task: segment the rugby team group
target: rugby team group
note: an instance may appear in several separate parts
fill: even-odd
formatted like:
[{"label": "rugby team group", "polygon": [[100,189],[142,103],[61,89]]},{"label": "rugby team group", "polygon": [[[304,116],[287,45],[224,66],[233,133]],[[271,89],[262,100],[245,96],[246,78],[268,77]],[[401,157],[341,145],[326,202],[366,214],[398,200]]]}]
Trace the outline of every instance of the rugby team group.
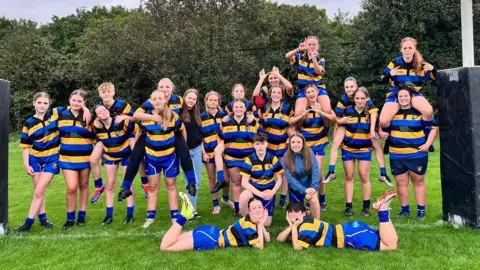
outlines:
[{"label": "rugby team group", "polygon": [[[398,195],[401,207],[398,218],[409,218],[411,212],[409,204],[409,181],[413,184],[417,206],[416,219],[420,222],[426,218],[426,197],[425,176],[428,164],[428,152],[434,151],[432,145],[438,132],[432,107],[420,91],[426,81],[435,79],[436,69],[425,61],[417,49],[417,40],[407,37],[400,41],[401,55],[389,63],[379,81],[389,86],[381,114],[375,106],[366,87],[359,87],[355,78],[349,77],[344,80],[345,93],[332,110],[323,77],[325,73],[325,59],[319,55],[319,39],[311,35],[285,56],[297,70],[296,88],[274,66],[269,73],[262,70],[250,100],[246,99],[247,91],[241,83],[232,87],[232,99],[222,111],[220,94],[214,91],[206,92],[203,105],[197,89],[187,89],[182,97],[176,95],[173,82],[167,78],[162,78],[148,100],[135,111],[126,100],[115,99],[115,86],[111,83],[102,83],[97,90],[101,101],[91,110],[85,106],[87,93],[80,89],[71,92],[68,107],[52,107],[49,93],[39,92],[33,97],[34,115],[26,120],[21,136],[24,169],[32,178],[34,197],[24,224],[14,229],[18,233],[30,231],[37,215],[41,226],[51,228],[55,225],[47,219],[45,208],[45,192],[53,177],[62,170],[66,185],[66,221],[62,229],[86,225],[86,211],[89,199],[89,177],[93,174],[95,189],[90,203],[96,203],[105,192],[106,212],[102,225],[112,224],[118,168],[124,178],[117,199],[127,201],[125,224],[134,223],[135,192],[132,183],[138,171],[141,177],[143,196],[147,201],[147,215],[143,229],[155,222],[159,187],[163,175],[171,216],[170,227],[161,241],[160,251],[203,250],[236,246],[251,246],[262,249],[271,238],[268,230],[275,208],[287,210],[286,219],[288,226],[276,237],[279,242],[289,241],[296,250],[311,246],[364,249],[369,250],[393,250],[397,248],[398,237],[390,218],[390,202]],[[375,229],[358,220],[336,226],[320,220],[320,212],[327,211],[326,186],[336,179],[335,166],[340,149],[343,162],[345,201],[344,216],[354,216],[353,198],[355,166],[358,171],[362,190],[361,217],[369,216],[371,208],[378,212],[379,228]],[[198,192],[202,187],[202,169],[205,168],[212,201],[212,215],[219,215],[222,204],[233,209],[233,215],[240,219],[226,229],[205,225],[188,232],[181,232],[187,220],[200,218],[197,208]],[[372,204],[371,199],[370,166],[373,150],[380,169],[379,182],[385,184],[388,190]],[[328,135],[331,124],[334,129],[327,172],[323,174],[325,151],[329,141]],[[176,179],[182,167],[186,182],[185,192],[178,192]],[[387,173],[384,154],[390,155],[390,171],[395,179],[396,189]],[[100,160],[105,169],[106,183],[102,179]]]}]

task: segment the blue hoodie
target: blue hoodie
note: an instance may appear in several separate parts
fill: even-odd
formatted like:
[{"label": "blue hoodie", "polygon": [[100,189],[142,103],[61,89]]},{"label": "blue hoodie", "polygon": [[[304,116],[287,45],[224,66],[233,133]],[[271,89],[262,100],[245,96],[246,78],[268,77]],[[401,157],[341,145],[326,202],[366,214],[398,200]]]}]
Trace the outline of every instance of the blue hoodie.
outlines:
[{"label": "blue hoodie", "polygon": [[284,160],[284,167],[285,173],[287,180],[289,189],[293,191],[297,192],[301,194],[305,194],[307,188],[312,188],[318,191],[319,189],[320,175],[319,170],[319,166],[315,156],[312,151],[312,171],[311,176],[308,175],[306,170],[305,170],[303,157],[302,157],[301,153],[295,153],[295,178],[291,172],[288,168]]}]

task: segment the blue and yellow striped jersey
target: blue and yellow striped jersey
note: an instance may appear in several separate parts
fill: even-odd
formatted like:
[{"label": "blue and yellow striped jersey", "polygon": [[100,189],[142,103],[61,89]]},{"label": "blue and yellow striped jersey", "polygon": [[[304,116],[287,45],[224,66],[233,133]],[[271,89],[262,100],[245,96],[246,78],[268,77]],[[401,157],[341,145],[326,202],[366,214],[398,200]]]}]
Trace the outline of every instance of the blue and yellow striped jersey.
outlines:
[{"label": "blue and yellow striped jersey", "polygon": [[[436,80],[436,70],[428,71],[427,72],[423,70],[416,72],[414,68],[413,63],[405,63],[402,56],[399,56],[392,61],[388,65],[384,70],[382,77],[382,81],[389,84],[389,93],[387,93],[387,98],[391,95],[396,93],[402,87],[412,87],[415,91],[419,92],[427,80]],[[400,67],[397,70],[398,75],[391,76],[390,71],[396,67]]]},{"label": "blue and yellow striped jersey", "polygon": [[[183,102],[184,102],[182,97],[172,93],[170,100],[168,102],[169,107],[172,111],[178,115],[180,115],[182,107],[183,107]],[[134,112],[146,113],[154,109],[153,105],[151,104],[150,99],[146,101]]]},{"label": "blue and yellow striped jersey", "polygon": [[234,118],[230,116],[230,118],[226,123],[222,123],[222,127],[218,134],[219,138],[224,141],[224,159],[227,160],[238,161],[242,161],[248,156],[254,152],[253,143],[253,139],[255,134],[261,132],[261,128],[257,121],[253,120],[249,125],[247,122],[247,117],[244,117],[239,124]]},{"label": "blue and yellow striped jersey", "polygon": [[[179,117],[176,113],[172,113],[170,122],[164,131],[163,128],[163,124],[159,124],[153,121],[143,121],[140,123],[140,127],[147,132],[146,147],[146,159],[153,163],[157,164],[161,164],[171,158],[175,151],[174,142],[175,138],[174,131],[182,131],[184,128],[183,122],[181,121]],[[151,110],[146,113],[151,114]]]},{"label": "blue and yellow striped jersey", "polygon": [[31,158],[40,163],[47,163],[58,160],[59,157],[58,152],[59,152],[60,140],[58,129],[58,114],[63,111],[63,108],[57,107],[47,111],[42,120],[33,116],[28,118],[22,130],[20,145],[21,148],[30,148],[29,153]]},{"label": "blue and yellow striped jersey", "polygon": [[268,108],[266,103],[258,112],[260,120],[260,124],[262,124],[263,131],[267,134],[268,140],[268,152],[278,157],[283,157],[286,151],[286,145],[287,137],[286,130],[289,125],[290,117],[294,116],[293,115],[293,111],[288,104],[283,104],[275,110],[271,108],[266,112]]},{"label": "blue and yellow striped jersey", "polygon": [[344,125],[346,130],[342,145],[342,149],[346,150],[353,153],[361,153],[368,152],[372,151],[372,142],[369,135],[370,131],[371,124],[367,118],[365,111],[358,112],[353,105],[347,108],[345,112],[345,116],[349,116],[348,122]]},{"label": "blue and yellow striped jersey", "polygon": [[76,117],[71,110],[65,110],[60,113],[59,112],[58,123],[59,132],[61,139],[59,154],[60,154],[59,163],[60,168],[64,169],[73,170],[85,169],[90,167],[89,162],[89,158],[93,150],[93,144],[95,137],[96,137],[91,124],[85,123],[81,114]]},{"label": "blue and yellow striped jersey", "polygon": [[252,246],[260,241],[258,237],[257,226],[251,220],[249,215],[245,216],[232,225],[224,229],[220,230],[220,235],[218,241],[221,248],[229,247],[233,247]]},{"label": "blue and yellow striped jersey", "polygon": [[[408,109],[400,109],[397,114],[393,118],[390,127],[390,135],[388,138],[390,144],[389,149],[391,159],[412,159],[421,158],[427,156],[428,152],[419,152],[418,147],[426,143],[427,139],[425,136],[424,130],[425,126],[422,119],[422,114],[414,108]],[[433,128],[438,130],[438,125],[434,122]]]},{"label": "blue and yellow striped jersey", "polygon": [[240,175],[244,176],[249,177],[249,183],[258,190],[262,191],[274,188],[275,184],[274,175],[278,176],[284,173],[283,167],[277,157],[268,153],[267,152],[263,160],[263,161],[259,159],[256,153],[254,153],[246,158],[245,162],[241,168]]},{"label": "blue and yellow striped jersey", "polygon": [[129,121],[128,119],[122,120],[119,124],[115,124],[116,117],[113,117],[111,126],[108,129],[104,126],[101,128],[94,127],[95,132],[98,139],[98,141],[102,142],[104,151],[103,158],[110,161],[118,161],[130,156],[131,152],[130,144],[129,139],[134,132],[135,134],[135,129],[137,126],[134,121]]},{"label": "blue and yellow striped jersey", "polygon": [[[113,104],[111,107],[107,108],[109,111],[112,118],[119,115],[133,116],[134,112],[133,108],[124,100],[119,99],[115,99]],[[103,101],[100,101],[99,104],[104,105]]]},{"label": "blue and yellow striped jersey", "polygon": [[329,142],[328,137],[328,132],[329,128],[325,126],[325,121],[322,116],[318,113],[313,111],[309,111],[303,119],[302,125],[299,131],[305,138],[307,142],[307,144],[312,150],[315,153],[319,151],[323,151],[328,143]]},{"label": "blue and yellow striped jersey", "polygon": [[[341,118],[345,116],[345,110],[349,107],[355,106],[355,102],[349,98],[347,94],[344,94],[338,102],[336,107],[335,110],[336,116],[337,118]],[[366,106],[367,105],[369,109],[369,113],[378,113],[378,108],[375,106],[370,98],[369,99],[368,97]]]},{"label": "blue and yellow striped jersey", "polygon": [[309,217],[305,216],[303,222],[299,225],[298,230],[298,244],[304,248],[308,248],[309,246],[322,247],[327,247],[331,246],[340,248],[344,248],[344,236],[343,229],[342,225],[338,225],[334,226],[325,222]]},{"label": "blue and yellow striped jersey", "polygon": [[222,125],[222,118],[227,115],[224,111],[219,111],[214,115],[204,111],[201,115],[202,125],[201,130],[203,137],[203,143],[205,151],[208,155],[211,163],[214,159],[214,150],[218,143],[218,134],[221,129]]},{"label": "blue and yellow striped jersey", "polygon": [[[246,113],[251,113],[255,115],[256,117],[257,109],[254,103],[249,100],[246,100]],[[225,111],[230,115],[233,115],[233,104],[234,102],[232,101],[225,107]]]},{"label": "blue and yellow striped jersey", "polygon": [[[309,84],[313,84],[317,86],[317,87],[326,88],[325,84],[322,78],[321,74],[317,74],[312,60],[308,58],[308,55],[304,54],[297,53],[291,57],[290,62],[291,64],[296,66],[298,79],[297,83],[298,89],[302,89],[309,85]],[[317,60],[319,64],[325,69],[325,60],[323,57],[317,56]]]}]

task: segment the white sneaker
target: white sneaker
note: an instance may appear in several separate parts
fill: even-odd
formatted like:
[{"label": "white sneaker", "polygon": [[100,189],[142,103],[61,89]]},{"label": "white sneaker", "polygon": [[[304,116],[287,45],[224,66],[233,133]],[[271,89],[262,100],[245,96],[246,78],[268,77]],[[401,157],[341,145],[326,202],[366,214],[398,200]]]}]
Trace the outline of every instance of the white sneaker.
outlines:
[{"label": "white sneaker", "polygon": [[233,209],[234,209],[234,204],[233,202],[229,200],[224,200],[222,197],[221,202],[221,203]]},{"label": "white sneaker", "polygon": [[212,214],[214,215],[218,215],[220,213],[221,207],[219,206],[215,206],[213,209]]},{"label": "white sneaker", "polygon": [[155,219],[151,218],[147,218],[145,222],[142,227],[143,229],[144,227],[144,229],[149,227],[149,226],[155,222]]},{"label": "white sneaker", "polygon": [[377,212],[382,211],[388,210],[390,209],[389,206],[392,201],[393,198],[396,197],[396,191],[394,190],[390,190],[388,191],[387,191],[379,198],[374,202],[373,207]]}]

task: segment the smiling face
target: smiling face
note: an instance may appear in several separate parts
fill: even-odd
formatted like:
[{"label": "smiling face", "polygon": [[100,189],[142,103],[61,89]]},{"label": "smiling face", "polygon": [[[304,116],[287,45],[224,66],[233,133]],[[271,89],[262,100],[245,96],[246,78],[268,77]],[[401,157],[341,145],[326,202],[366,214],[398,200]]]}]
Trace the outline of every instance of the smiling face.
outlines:
[{"label": "smiling face", "polygon": [[408,40],[408,39],[401,43],[401,52],[404,60],[409,61],[411,61],[413,58],[414,54],[416,51],[416,46],[414,41],[412,40]]},{"label": "smiling face", "polygon": [[245,91],[243,86],[241,85],[237,85],[233,88],[232,93],[232,95],[234,99],[241,99],[245,98]]},{"label": "smiling face", "polygon": [[306,42],[307,42],[307,49],[309,54],[318,52],[319,46],[319,44],[317,39],[313,37],[309,38],[308,38]]},{"label": "smiling face", "polygon": [[364,108],[366,103],[367,97],[365,93],[361,91],[358,91],[355,93],[354,100],[356,107],[360,108]]},{"label": "smiling face", "polygon": [[244,103],[240,101],[235,101],[233,105],[233,111],[235,116],[239,117],[244,116],[245,112],[246,112],[246,108],[245,103]]},{"label": "smiling face", "polygon": [[196,105],[197,99],[198,98],[196,94],[194,92],[190,92],[185,96],[184,101],[188,109],[192,108]]},{"label": "smiling face", "polygon": [[407,90],[400,90],[398,93],[398,102],[401,107],[410,107],[411,105],[411,96],[409,91]]},{"label": "smiling face", "polygon": [[69,100],[70,105],[73,110],[78,111],[82,110],[83,106],[85,105],[85,101],[83,97],[79,95],[72,95]]},{"label": "smiling face", "polygon": [[272,73],[270,73],[268,77],[268,82],[269,80],[270,85],[275,86],[281,85],[280,84],[280,78],[276,75]]},{"label": "smiling face", "polygon": [[249,215],[255,219],[256,220],[261,220],[264,216],[265,212],[262,204],[260,200],[255,200],[251,202],[249,206]]},{"label": "smiling face", "polygon": [[109,110],[104,106],[98,106],[95,110],[96,117],[101,121],[103,121],[107,120],[110,116]]},{"label": "smiling face", "polygon": [[37,113],[44,114],[49,109],[50,103],[50,99],[46,97],[38,97],[33,103],[33,105]]},{"label": "smiling face", "polygon": [[294,222],[299,219],[303,219],[306,215],[305,212],[297,211],[299,212],[292,211],[290,212],[288,212],[288,217],[291,222]]},{"label": "smiling face", "polygon": [[217,109],[219,105],[219,96],[215,94],[210,94],[206,99],[206,106],[211,110]]},{"label": "smiling face", "polygon": [[283,97],[283,92],[281,88],[279,87],[273,87],[272,86],[270,95],[272,102],[273,102],[277,103],[282,101]]},{"label": "smiling face", "polygon": [[104,87],[106,88],[102,88],[99,92],[99,95],[100,97],[104,103],[109,103],[113,102],[114,98],[115,92],[114,88],[110,87]]},{"label": "smiling face", "polygon": [[316,87],[308,87],[305,93],[307,98],[309,102],[314,103],[316,102],[318,95],[318,88]]},{"label": "smiling face", "polygon": [[158,90],[164,91],[165,95],[165,99],[169,100],[172,94],[173,90],[173,84],[170,80],[166,79],[161,79],[158,85]]},{"label": "smiling face", "polygon": [[159,110],[163,109],[166,103],[166,99],[165,97],[166,95],[164,91],[162,91],[156,90],[158,91],[154,91],[151,96],[151,102],[155,110]]},{"label": "smiling face", "polygon": [[294,136],[290,138],[290,147],[294,153],[300,153],[302,151],[304,144],[302,138],[301,138],[297,136]]},{"label": "smiling face", "polygon": [[353,93],[357,90],[358,86],[356,82],[352,80],[347,80],[349,81],[345,81],[344,86],[344,87],[345,92],[349,98],[351,98],[353,97]]}]

